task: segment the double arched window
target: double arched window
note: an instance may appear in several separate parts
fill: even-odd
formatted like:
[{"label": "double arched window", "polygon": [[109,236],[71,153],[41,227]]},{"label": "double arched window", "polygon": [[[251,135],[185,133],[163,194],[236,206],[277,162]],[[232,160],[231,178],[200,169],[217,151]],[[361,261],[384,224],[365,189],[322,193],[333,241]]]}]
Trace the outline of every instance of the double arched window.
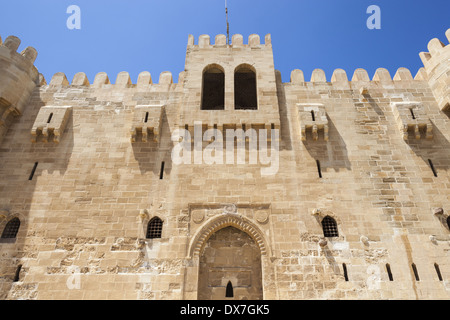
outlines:
[{"label": "double arched window", "polygon": [[[223,68],[216,64],[210,64],[203,70],[202,79],[202,84],[201,107],[202,110],[225,110],[225,72]],[[257,110],[257,94],[256,71],[251,65],[246,64],[242,64],[234,69],[234,96],[235,110]]]}]

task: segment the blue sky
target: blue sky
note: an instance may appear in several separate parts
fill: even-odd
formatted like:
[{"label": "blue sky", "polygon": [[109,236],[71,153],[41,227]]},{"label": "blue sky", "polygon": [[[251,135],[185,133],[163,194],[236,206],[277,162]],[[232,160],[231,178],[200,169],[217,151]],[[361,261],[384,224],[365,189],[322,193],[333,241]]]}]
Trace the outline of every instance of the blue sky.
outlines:
[{"label": "blue sky", "polygon": [[[216,34],[226,33],[225,11],[224,0],[195,0],[189,1],[167,0],[69,0],[3,0],[1,5],[0,34],[3,40],[9,35],[17,35],[22,41],[19,51],[30,45],[38,49],[38,57],[35,64],[49,82],[55,72],[64,72],[70,82],[76,72],[85,72],[92,83],[97,72],[106,72],[113,84],[119,71],[128,71],[134,84],[140,71],[149,71],[156,83],[162,71],[171,71],[176,82],[179,74],[184,69],[185,53],[188,35],[193,34],[197,42],[199,34],[209,34],[213,40]],[[406,67],[415,75],[422,65],[418,53],[427,50],[428,41],[436,37],[446,44],[445,32],[450,26],[450,0],[409,1],[399,0],[276,0],[228,0],[230,34],[241,33],[246,40],[251,33],[260,34],[262,41],[267,33],[271,33],[274,53],[275,68],[281,72],[283,81],[288,82],[292,69],[302,69],[308,82],[312,72],[316,67],[325,70],[328,81],[336,68],[345,69],[350,79],[355,69],[365,68],[371,78],[379,66],[388,69],[393,77],[398,67]],[[81,10],[81,30],[69,30],[65,23],[70,15],[65,12],[70,5],[78,5]],[[381,30],[369,30],[365,24],[370,15],[365,12],[370,5],[378,5],[381,10]]]}]

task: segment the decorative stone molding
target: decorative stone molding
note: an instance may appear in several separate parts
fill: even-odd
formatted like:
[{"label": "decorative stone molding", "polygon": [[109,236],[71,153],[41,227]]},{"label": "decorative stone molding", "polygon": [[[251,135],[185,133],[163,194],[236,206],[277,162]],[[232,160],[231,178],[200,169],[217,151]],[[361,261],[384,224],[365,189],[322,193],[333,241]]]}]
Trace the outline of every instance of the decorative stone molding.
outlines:
[{"label": "decorative stone molding", "polygon": [[139,216],[141,220],[142,221],[143,221],[149,218],[149,213],[147,209],[144,209],[140,211]]},{"label": "decorative stone molding", "polygon": [[433,208],[432,211],[433,214],[436,215],[443,215],[444,211],[443,208]]},{"label": "decorative stone molding", "polygon": [[262,255],[267,255],[268,249],[262,232],[249,220],[241,216],[233,214],[224,214],[211,219],[193,236],[190,245],[189,254],[189,258],[196,257],[200,257],[203,251],[205,245],[210,236],[220,229],[231,226],[247,233],[255,241],[259,248]]},{"label": "decorative stone molding", "polygon": [[224,209],[224,213],[227,214],[236,214],[237,212],[237,206],[234,204],[228,204],[230,205],[225,205]]},{"label": "decorative stone molding", "polygon": [[255,214],[255,219],[258,223],[263,224],[264,224],[268,221],[269,215],[267,211],[263,210],[258,210]]},{"label": "decorative stone molding", "polygon": [[367,236],[362,235],[360,238],[360,240],[364,245],[368,245],[369,244],[369,240]]},{"label": "decorative stone molding", "polygon": [[319,243],[320,247],[324,248],[328,243],[328,242],[325,238],[321,238],[323,239],[320,239],[318,243]]},{"label": "decorative stone molding", "polygon": [[204,212],[198,211],[196,211],[192,213],[192,219],[195,223],[199,224],[200,223],[204,220],[205,215]]}]

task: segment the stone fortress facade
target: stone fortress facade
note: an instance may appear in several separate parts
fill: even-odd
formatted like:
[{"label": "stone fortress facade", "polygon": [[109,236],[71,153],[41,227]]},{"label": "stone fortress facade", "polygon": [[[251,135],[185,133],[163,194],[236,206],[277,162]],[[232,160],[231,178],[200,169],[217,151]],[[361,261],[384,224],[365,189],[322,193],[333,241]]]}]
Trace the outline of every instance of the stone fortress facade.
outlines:
[{"label": "stone fortress facade", "polygon": [[[175,82],[170,72],[161,73],[156,83],[149,72],[142,72],[134,84],[127,72],[119,73],[113,84],[106,73],[98,73],[91,84],[84,73],[77,73],[70,83],[64,73],[56,73],[48,83],[33,64],[38,53],[31,46],[18,54],[19,38],[9,35],[0,45],[0,299],[290,299],[450,299],[450,47],[436,38],[428,42],[428,52],[419,54],[424,65],[413,78],[410,71],[401,67],[392,78],[387,69],[379,68],[371,79],[364,69],[355,70],[350,80],[344,70],[337,69],[329,80],[321,69],[315,70],[307,82],[301,69],[292,71],[290,82],[284,83],[275,68],[270,36],[250,35],[246,44],[242,35],[235,34],[229,45],[225,36],[188,38],[185,69]],[[261,135],[236,135],[236,144],[244,144],[244,161],[207,163],[200,157],[209,146],[226,144],[216,136],[196,141],[195,137],[211,129],[215,132],[270,132],[267,141],[276,170],[264,175],[268,162],[251,162],[252,142]],[[173,150],[180,141],[193,148],[187,162],[175,163]],[[230,154],[237,157],[238,148]],[[450,28],[445,34],[450,41]]]}]

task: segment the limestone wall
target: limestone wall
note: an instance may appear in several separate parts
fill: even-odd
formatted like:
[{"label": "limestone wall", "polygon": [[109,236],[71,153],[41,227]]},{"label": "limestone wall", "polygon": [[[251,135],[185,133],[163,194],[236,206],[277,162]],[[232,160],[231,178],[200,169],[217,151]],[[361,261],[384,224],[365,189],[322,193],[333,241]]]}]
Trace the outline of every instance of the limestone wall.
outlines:
[{"label": "limestone wall", "polygon": [[[449,299],[450,271],[448,249],[450,233],[446,219],[449,215],[450,153],[450,119],[437,102],[423,69],[413,78],[408,70],[401,68],[392,78],[385,69],[379,69],[372,78],[362,69],[356,70],[350,80],[342,69],[329,76],[316,69],[308,82],[300,70],[294,70],[289,83],[283,83],[276,69],[262,74],[260,81],[269,88],[263,109],[254,111],[254,118],[261,117],[269,124],[274,121],[272,108],[276,109],[280,132],[278,169],[274,175],[264,175],[261,170],[268,164],[249,162],[249,148],[243,164],[172,163],[173,132],[187,124],[186,117],[195,120],[198,113],[200,89],[188,67],[175,83],[170,72],[163,72],[155,84],[149,72],[142,72],[135,84],[126,72],[120,73],[113,84],[105,73],[99,73],[91,84],[83,73],[77,74],[70,83],[62,72],[33,90],[25,112],[12,123],[0,148],[0,231],[12,217],[20,217],[21,226],[14,242],[0,242],[0,298],[8,299],[195,299],[204,297],[202,276],[206,261],[229,277],[229,262],[221,263],[222,254],[211,255],[211,246],[217,246],[218,231],[230,226],[245,234],[241,245],[252,250],[235,249],[241,257],[254,259],[254,252],[260,252],[260,268],[248,269],[248,264],[240,265],[242,287],[254,283],[246,278],[261,275],[262,286],[249,289],[254,296],[266,299]],[[63,107],[70,107],[70,113],[50,121],[65,121],[57,140],[32,135],[34,125],[50,120],[47,116],[38,117],[44,106],[66,111]],[[134,139],[133,135],[139,119],[134,113],[148,107],[155,115],[151,121],[151,128],[158,127],[158,138]],[[318,109],[321,113],[321,123],[327,126],[327,140],[322,129],[302,133],[302,111]],[[146,239],[147,224],[155,215],[163,220],[162,238]],[[321,222],[326,215],[335,218],[339,237],[324,238]],[[232,110],[221,110],[212,115],[224,123],[237,121]],[[273,61],[271,48],[259,62],[268,70]],[[202,55],[197,62],[189,65],[197,71],[214,60],[204,61]],[[399,112],[407,104],[423,122]],[[239,59],[251,59],[251,54],[238,51]],[[439,266],[443,281],[438,280],[435,264]],[[416,280],[412,267],[413,262],[421,279]],[[393,277],[391,282],[386,267],[388,263]],[[18,282],[13,279],[20,264]],[[214,298],[226,291],[217,289]],[[412,130],[403,131],[405,123]],[[202,150],[210,143],[204,140]]]}]

